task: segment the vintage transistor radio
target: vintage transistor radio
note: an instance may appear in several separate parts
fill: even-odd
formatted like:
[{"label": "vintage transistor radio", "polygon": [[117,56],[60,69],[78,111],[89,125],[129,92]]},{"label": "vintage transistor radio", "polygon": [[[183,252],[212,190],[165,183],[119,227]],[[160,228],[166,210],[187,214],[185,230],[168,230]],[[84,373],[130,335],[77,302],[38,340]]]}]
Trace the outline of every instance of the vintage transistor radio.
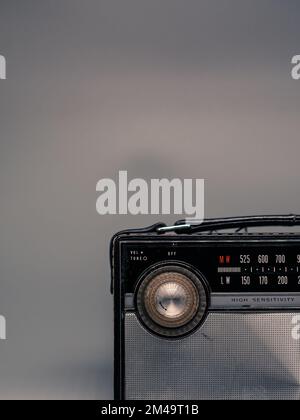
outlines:
[{"label": "vintage transistor radio", "polygon": [[[111,243],[112,289],[114,296],[115,336],[115,399],[192,400],[221,399],[300,399],[300,233],[248,233],[247,228],[260,226],[295,226],[300,224],[300,216],[258,216],[249,217],[205,220],[201,225],[190,225],[179,223],[171,227],[159,224],[144,229],[128,230],[115,234]],[[236,228],[234,232],[225,230]]]}]

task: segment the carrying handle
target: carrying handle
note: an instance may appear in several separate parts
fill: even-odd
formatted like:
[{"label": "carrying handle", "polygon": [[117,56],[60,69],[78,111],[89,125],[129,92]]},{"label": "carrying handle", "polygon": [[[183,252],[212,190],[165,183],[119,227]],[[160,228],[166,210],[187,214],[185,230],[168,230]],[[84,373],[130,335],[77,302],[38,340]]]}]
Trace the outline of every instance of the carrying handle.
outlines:
[{"label": "carrying handle", "polygon": [[189,224],[182,220],[178,221],[172,226],[163,226],[158,228],[157,232],[161,234],[168,232],[192,234],[193,233],[214,231],[228,229],[236,229],[241,230],[253,227],[282,226],[294,227],[295,226],[300,226],[300,215],[291,214],[289,215],[272,215],[250,216],[206,219],[200,224]]}]

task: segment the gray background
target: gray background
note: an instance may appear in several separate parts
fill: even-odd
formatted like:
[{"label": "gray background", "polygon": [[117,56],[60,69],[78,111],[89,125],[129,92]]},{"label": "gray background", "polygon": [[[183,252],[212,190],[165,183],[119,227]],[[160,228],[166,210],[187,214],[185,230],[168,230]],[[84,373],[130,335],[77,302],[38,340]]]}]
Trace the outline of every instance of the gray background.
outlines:
[{"label": "gray background", "polygon": [[[109,293],[108,243],[112,234],[121,228],[150,224],[159,218],[151,216],[99,216],[96,212],[96,182],[103,177],[116,178],[119,169],[128,170],[130,177],[206,178],[206,217],[256,213],[300,212],[299,179],[299,129],[300,83],[291,79],[291,57],[300,52],[299,2],[295,0],[218,0],[157,1],[75,0],[0,0],[0,54],[6,55],[8,79],[0,83],[0,311],[7,319],[7,342],[0,341],[0,398],[108,398],[112,396],[112,299]],[[170,223],[175,217],[161,218]]]}]

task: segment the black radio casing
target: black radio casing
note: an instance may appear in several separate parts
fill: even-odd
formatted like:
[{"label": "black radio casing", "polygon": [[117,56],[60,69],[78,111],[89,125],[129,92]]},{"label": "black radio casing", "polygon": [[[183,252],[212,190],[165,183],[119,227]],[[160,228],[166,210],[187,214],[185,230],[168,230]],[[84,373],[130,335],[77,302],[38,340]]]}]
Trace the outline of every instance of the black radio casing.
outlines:
[{"label": "black radio casing", "polygon": [[[215,393],[205,389],[207,382],[197,384],[197,392],[184,393],[176,386],[176,391],[171,389],[164,394],[156,394],[152,387],[147,394],[147,377],[142,387],[143,391],[133,390],[134,386],[128,385],[137,381],[144,381],[139,377],[131,379],[126,362],[135,363],[125,353],[134,349],[135,331],[138,343],[139,338],[148,346],[146,357],[152,363],[161,364],[161,354],[160,345],[168,351],[168,342],[173,346],[172,341],[148,331],[137,311],[136,296],[139,286],[148,273],[162,266],[175,265],[185,267],[200,277],[207,296],[205,315],[195,330],[201,331],[206,322],[207,315],[218,314],[218,322],[222,322],[222,314],[236,314],[239,318],[236,325],[240,325],[244,320],[243,316],[254,314],[297,314],[300,310],[300,235],[293,233],[211,233],[183,234],[169,233],[159,234],[155,231],[133,231],[121,232],[113,237],[111,244],[112,290],[114,297],[114,393],[116,399],[143,399],[147,398],[160,399],[195,399],[233,399],[258,398],[257,389],[262,380],[257,377],[257,384],[253,383],[254,391],[249,384],[255,382],[256,375],[252,372],[247,383],[240,379],[242,386],[241,395],[237,389],[231,394],[221,388]],[[182,367],[177,372],[178,381],[185,381],[185,389],[192,388],[197,381],[194,377],[190,382],[184,375],[185,354],[179,362]],[[224,373],[221,367],[216,367],[216,360],[206,360],[214,366],[210,375],[224,375],[224,384],[227,384],[233,372]],[[192,344],[193,330],[185,337],[178,337],[176,342],[183,341],[195,352],[197,344]],[[238,339],[228,326],[228,343],[229,349],[231,334],[233,352],[238,352]],[[273,395],[266,378],[265,390],[266,398],[271,399]],[[134,316],[134,327],[129,331],[125,319]],[[300,378],[296,379],[300,399]],[[141,363],[137,352],[137,367]],[[153,372],[148,377],[148,385],[150,377],[153,382]],[[245,368],[245,373],[251,368],[251,364]],[[249,339],[253,336],[249,329]],[[143,349],[141,345],[136,351]],[[142,375],[147,375],[147,369]],[[274,369],[275,365],[267,369]]]}]

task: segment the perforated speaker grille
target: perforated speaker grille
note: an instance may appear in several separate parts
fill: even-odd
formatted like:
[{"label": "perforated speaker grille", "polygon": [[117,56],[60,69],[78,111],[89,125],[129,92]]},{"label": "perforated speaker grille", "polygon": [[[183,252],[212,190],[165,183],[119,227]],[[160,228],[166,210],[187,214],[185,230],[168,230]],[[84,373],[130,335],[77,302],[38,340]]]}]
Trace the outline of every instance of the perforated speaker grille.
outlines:
[{"label": "perforated speaker grille", "polygon": [[292,338],[293,318],[296,314],[287,313],[273,314],[253,314],[213,313],[209,314],[203,326],[191,336],[178,340],[166,340],[153,335],[144,329],[134,313],[126,313],[125,318],[125,398],[130,399],[243,399],[300,399],[300,341]]}]

